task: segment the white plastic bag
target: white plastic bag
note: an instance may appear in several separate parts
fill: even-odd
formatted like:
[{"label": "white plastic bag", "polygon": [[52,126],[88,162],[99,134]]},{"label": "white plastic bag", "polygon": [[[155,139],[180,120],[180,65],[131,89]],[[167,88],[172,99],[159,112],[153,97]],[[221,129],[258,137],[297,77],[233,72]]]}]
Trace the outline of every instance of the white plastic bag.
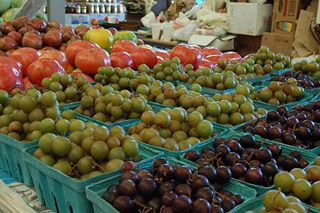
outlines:
[{"label": "white plastic bag", "polygon": [[177,40],[186,41],[188,41],[193,33],[197,27],[197,23],[196,25],[195,21],[191,21],[188,25],[180,29],[174,31],[172,35],[173,38]]},{"label": "white plastic bag", "polygon": [[151,28],[151,25],[158,22],[157,21],[157,20],[154,13],[152,12],[149,13],[142,18],[141,19],[142,24],[146,27]]},{"label": "white plastic bag", "polygon": [[199,5],[195,5],[192,9],[185,13],[186,17],[190,18],[191,19],[195,19],[197,18],[197,14],[200,9],[201,11],[201,6]]},{"label": "white plastic bag", "polygon": [[173,21],[175,29],[179,29],[184,27],[188,25],[190,23],[190,19],[183,13],[180,12],[179,15],[179,17]]},{"label": "white plastic bag", "polygon": [[197,15],[197,22],[199,26],[210,29],[215,27],[218,26],[226,30],[228,29],[228,25],[229,23],[227,17],[219,13],[217,13],[213,11],[202,9],[204,10],[200,10]]}]

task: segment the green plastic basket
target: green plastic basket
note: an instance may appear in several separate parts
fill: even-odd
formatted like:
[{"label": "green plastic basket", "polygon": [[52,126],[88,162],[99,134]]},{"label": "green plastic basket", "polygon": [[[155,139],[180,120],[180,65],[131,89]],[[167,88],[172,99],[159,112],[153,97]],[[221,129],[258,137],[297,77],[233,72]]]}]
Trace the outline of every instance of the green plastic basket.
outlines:
[{"label": "green plastic basket", "polygon": [[157,103],[158,102],[154,102],[148,101],[148,103],[151,107],[153,111],[154,112],[156,113],[161,111],[163,109],[167,108],[172,109],[176,107],[170,106],[169,106]]},{"label": "green plastic basket", "polygon": [[80,106],[80,102],[75,102],[67,104],[59,105],[59,109],[62,111],[71,110],[73,110],[79,106]]},{"label": "green plastic basket", "polygon": [[285,68],[287,69],[277,70],[273,70],[271,73],[271,77],[278,76],[283,74],[292,70],[292,68]]},{"label": "green plastic basket", "polygon": [[[86,199],[85,187],[103,180],[119,175],[121,171],[119,170],[94,177],[87,180],[79,181],[72,178],[43,163],[39,160],[32,156],[33,152],[39,147],[37,145],[30,148],[28,148],[24,154],[24,160],[26,167],[31,175],[32,180],[40,202],[56,212],[71,213],[93,212],[92,203]],[[139,146],[141,156],[143,160],[138,163],[138,165],[150,160],[161,157],[162,153],[153,150],[143,146]]]},{"label": "green plastic basket", "polygon": [[[235,179],[237,181],[243,184],[256,190],[257,194],[260,195],[264,193],[269,190],[275,188],[272,186],[268,187],[260,186]],[[303,159],[307,160],[309,164],[312,164],[317,157],[316,155],[303,151],[301,151],[301,156],[302,154]],[[239,138],[245,135],[247,135],[246,134],[238,132],[230,132],[223,137],[224,138]],[[207,147],[212,147],[212,141],[202,144],[194,149],[199,152],[204,148]],[[185,158],[185,154],[183,154],[180,159],[181,161],[185,162],[185,163],[193,166],[197,166],[197,164],[193,162],[186,159]],[[281,145],[282,149],[282,152],[286,155],[290,153],[290,152],[294,150],[290,147]],[[258,140],[263,142],[262,147],[266,147],[271,144],[273,144],[273,142],[266,141],[261,138],[257,138]]]},{"label": "green plastic basket", "polygon": [[[202,92],[200,93],[210,95],[212,96],[216,94],[218,94],[231,93],[235,91],[234,87],[233,89],[221,90],[214,89],[207,87],[202,87]],[[192,86],[192,84],[187,82],[180,82],[179,80],[178,85],[183,85],[188,89],[190,90]]]},{"label": "green plastic basket", "polygon": [[269,74],[267,74],[260,77],[248,78],[247,78],[242,81],[245,81],[250,83],[254,86],[258,86],[262,85],[263,82],[270,81],[271,77],[271,75]]},{"label": "green plastic basket", "polygon": [[[174,157],[179,157],[186,152],[195,148],[200,145],[208,142],[212,142],[214,138],[219,137],[228,133],[227,129],[216,126],[215,125],[214,130],[217,134],[212,138],[208,140],[204,141],[203,141],[195,146],[189,148],[181,151],[172,151],[161,147],[153,146],[143,142],[139,141],[138,140],[139,145],[140,145],[144,147],[148,147],[150,149],[156,150],[159,152],[163,152],[165,156]],[[128,131],[128,130],[131,125],[127,125],[129,126],[124,126],[123,128],[125,131],[127,135]]]},{"label": "green plastic basket", "polygon": [[[238,213],[245,213],[249,211],[252,211],[257,212],[261,209],[263,208],[262,200],[264,195],[262,195],[249,201],[245,203],[241,206],[238,206],[234,208],[234,211]],[[304,203],[301,204],[309,211],[306,212],[311,213],[319,213],[320,209],[313,207]]]},{"label": "green plastic basket", "polygon": [[7,172],[13,177],[20,181],[24,182],[27,186],[32,186],[32,183],[29,171],[26,168],[25,162],[24,161],[23,154],[27,148],[31,147],[37,144],[38,142],[39,141],[22,142],[3,134],[0,134],[0,169],[5,171]]},{"label": "green plastic basket", "polygon": [[[119,179],[120,175],[106,180],[104,180],[99,182],[95,184],[88,186],[86,189],[87,198],[93,203],[94,213],[118,213],[118,211],[110,204],[106,201],[101,198],[106,189],[110,187],[113,184],[119,183]],[[256,192],[252,189],[241,184],[235,181],[231,180],[224,188],[230,191],[230,192],[242,195],[244,199],[244,203],[239,205],[240,206],[244,205],[244,204],[252,199],[256,196]],[[171,165],[173,164],[182,165],[186,165],[185,163],[178,160],[174,158],[169,157],[168,160]],[[147,163],[140,166],[140,169],[145,169],[150,168],[153,164],[152,160]],[[228,213],[236,213],[236,211],[232,210]],[[192,168],[195,169],[195,167]]]}]

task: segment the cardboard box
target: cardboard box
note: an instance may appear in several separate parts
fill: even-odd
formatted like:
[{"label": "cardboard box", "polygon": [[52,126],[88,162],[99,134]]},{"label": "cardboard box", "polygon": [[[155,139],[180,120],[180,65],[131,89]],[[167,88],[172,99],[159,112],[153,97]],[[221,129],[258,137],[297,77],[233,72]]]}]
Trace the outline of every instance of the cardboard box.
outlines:
[{"label": "cardboard box", "polygon": [[277,33],[264,33],[262,39],[262,44],[260,45],[268,46],[270,50],[276,53],[282,53],[286,55],[291,56],[292,49],[292,45],[294,41],[294,35]]},{"label": "cardboard box", "polygon": [[227,9],[228,13],[227,14],[229,21],[229,28],[228,32],[236,34],[249,35],[255,36],[264,34],[262,32],[269,32],[271,27],[272,4],[245,3],[227,2]]},{"label": "cardboard box", "polygon": [[243,57],[244,57],[249,54],[254,53],[256,53],[259,48],[261,47],[262,37],[263,36],[256,36],[238,35],[236,41],[236,52],[237,52]]},{"label": "cardboard box", "polygon": [[234,50],[235,48],[235,40],[236,36],[232,35],[227,35],[223,37],[212,36],[204,35],[195,35],[195,34],[191,36],[188,42],[188,44],[194,44],[198,45],[202,47],[213,46],[217,48],[222,51],[227,51]]},{"label": "cardboard box", "polygon": [[275,0],[274,3],[273,14],[272,23],[272,27],[271,32],[276,33],[294,34],[295,33],[296,25],[296,20],[298,19],[300,11],[302,7],[302,0]]}]

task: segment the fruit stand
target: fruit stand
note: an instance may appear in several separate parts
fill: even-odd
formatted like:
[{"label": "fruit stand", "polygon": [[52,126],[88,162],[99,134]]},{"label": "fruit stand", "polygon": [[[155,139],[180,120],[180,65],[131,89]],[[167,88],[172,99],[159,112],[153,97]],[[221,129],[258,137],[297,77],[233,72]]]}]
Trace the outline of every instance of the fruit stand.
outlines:
[{"label": "fruit stand", "polygon": [[[133,31],[105,28],[94,23],[86,25],[66,26],[57,21],[29,17],[19,14],[17,18],[6,16],[0,27],[0,181],[0,212],[123,213],[170,213],[183,212],[207,213],[278,212],[289,213],[320,212],[320,56],[310,61],[303,60],[293,64],[291,56],[273,52],[266,46],[262,46],[255,52],[244,57],[233,51],[224,52],[213,46],[201,46],[177,42],[165,42],[139,38]],[[21,8],[21,4],[0,5],[0,9],[10,10]],[[23,193],[17,186],[21,187],[32,194],[32,199]],[[166,47],[158,49],[158,45]]]}]

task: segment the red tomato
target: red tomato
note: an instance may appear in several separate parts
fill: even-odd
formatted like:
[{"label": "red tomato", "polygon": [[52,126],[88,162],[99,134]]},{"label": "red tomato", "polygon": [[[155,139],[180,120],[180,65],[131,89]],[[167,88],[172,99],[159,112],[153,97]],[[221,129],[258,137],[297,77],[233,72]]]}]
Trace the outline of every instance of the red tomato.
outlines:
[{"label": "red tomato", "polygon": [[29,89],[33,88],[34,85],[29,81],[28,77],[24,77],[26,78],[23,78],[23,85],[25,90],[29,90]]},{"label": "red tomato", "polygon": [[137,51],[139,49],[135,43],[131,41],[127,40],[119,40],[115,42],[112,47],[111,52],[112,53],[116,52],[123,51],[130,53]]},{"label": "red tomato", "polygon": [[156,55],[162,57],[160,58],[165,59],[170,60],[170,56],[168,52],[159,50],[160,51],[155,51]]},{"label": "red tomato", "polygon": [[22,65],[20,62],[13,58],[4,56],[0,56],[0,64],[8,64],[12,66],[16,69],[21,73]]},{"label": "red tomato", "polygon": [[79,53],[83,50],[94,48],[99,48],[99,46],[93,43],[88,41],[79,40],[74,42],[73,42],[69,44],[68,45],[65,52],[66,52],[66,56],[70,64],[71,63],[73,66],[75,63],[75,59],[78,53]]},{"label": "red tomato", "polygon": [[18,87],[22,87],[22,77],[20,72],[15,66],[10,64],[11,63],[0,63],[0,89],[5,90],[8,92],[11,92],[14,88]]},{"label": "red tomato", "polygon": [[219,59],[222,59],[222,56],[220,55],[212,55],[208,56],[204,59],[206,59],[212,63],[216,65]]},{"label": "red tomato", "polygon": [[222,56],[224,60],[228,61],[235,60],[239,62],[243,59],[241,57],[238,53],[234,52],[227,52],[222,55]]},{"label": "red tomato", "polygon": [[153,68],[157,63],[157,57],[155,53],[152,49],[144,48],[139,48],[138,50],[132,53],[131,52],[131,56],[133,60],[134,68],[137,70],[140,64],[146,64],[149,68]]},{"label": "red tomato", "polygon": [[68,67],[68,61],[64,53],[60,51],[56,50],[47,50],[42,52],[40,58],[50,58],[55,60],[66,70]]},{"label": "red tomato", "polygon": [[73,76],[82,75],[87,78],[88,83],[94,82],[94,80],[89,76],[81,72],[74,71],[76,72],[69,73]]},{"label": "red tomato", "polygon": [[110,66],[111,64],[108,52],[102,49],[98,48],[91,48],[93,49],[89,49],[81,51],[76,57],[75,61],[76,67],[80,69],[83,73],[90,75],[94,75],[96,74],[99,67],[101,67]]},{"label": "red tomato", "polygon": [[199,50],[196,49],[188,45],[185,45],[182,44],[175,46],[170,54],[171,58],[176,57],[178,57],[179,58],[182,65],[184,66],[188,64],[192,64],[194,68],[194,69],[198,69],[202,59],[202,55]]},{"label": "red tomato", "polygon": [[133,68],[133,62],[131,57],[129,53],[122,51],[121,52],[117,52],[111,53],[110,58],[112,67],[119,67],[123,69],[124,68],[128,67]]},{"label": "red tomato", "polygon": [[162,57],[158,56],[157,57],[157,64],[162,63],[163,59]]},{"label": "red tomato", "polygon": [[193,48],[201,52],[202,52],[202,48],[197,45],[187,45],[191,48]]},{"label": "red tomato", "polygon": [[30,64],[31,64],[39,58],[40,54],[40,52],[32,48],[26,47],[22,48],[21,48],[15,51],[11,54],[10,53],[10,57],[15,59],[21,63],[22,65],[22,69],[23,76],[27,76],[27,70]]},{"label": "red tomato", "polygon": [[32,63],[28,68],[27,75],[30,82],[39,86],[41,86],[41,83],[44,78],[49,77],[54,73],[66,74],[64,69],[63,68],[56,60],[48,58],[41,58]]},{"label": "red tomato", "polygon": [[214,64],[210,61],[206,59],[202,59],[201,64],[200,62],[200,67],[207,67],[211,69],[215,68],[214,67]]},{"label": "red tomato", "polygon": [[222,52],[218,49],[214,47],[207,47],[203,49],[202,52],[203,56],[206,57],[210,55],[222,55]]}]

